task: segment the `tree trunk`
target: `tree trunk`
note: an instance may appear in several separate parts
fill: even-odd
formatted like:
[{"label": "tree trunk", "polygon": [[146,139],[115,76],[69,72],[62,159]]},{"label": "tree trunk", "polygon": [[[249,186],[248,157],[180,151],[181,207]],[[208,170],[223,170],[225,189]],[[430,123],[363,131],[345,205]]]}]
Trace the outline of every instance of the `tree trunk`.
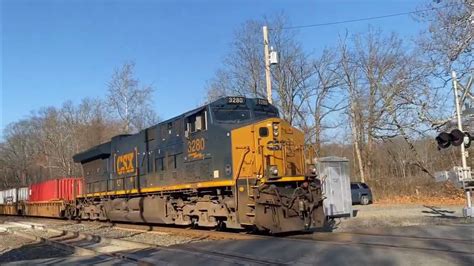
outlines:
[{"label": "tree trunk", "polygon": [[356,155],[360,176],[360,180],[361,182],[365,182],[365,177],[363,164],[360,147],[358,139],[358,135],[357,130],[356,130],[354,125],[352,125],[353,142]]}]

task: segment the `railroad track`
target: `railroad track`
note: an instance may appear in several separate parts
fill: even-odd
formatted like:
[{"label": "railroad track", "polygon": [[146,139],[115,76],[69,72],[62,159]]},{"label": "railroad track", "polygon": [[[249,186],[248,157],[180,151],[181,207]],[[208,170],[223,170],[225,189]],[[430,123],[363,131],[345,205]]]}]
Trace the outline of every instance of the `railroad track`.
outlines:
[{"label": "railroad track", "polygon": [[[114,227],[126,230],[132,230],[140,232],[153,231],[167,232],[181,234],[191,235],[199,239],[210,239],[215,240],[224,239],[245,240],[268,239],[287,239],[296,241],[317,242],[322,242],[335,244],[354,245],[359,245],[385,248],[412,249],[455,253],[468,254],[472,254],[474,249],[474,239],[472,240],[410,235],[395,235],[378,233],[358,232],[322,232],[275,236],[250,234],[246,233],[226,232],[215,231],[195,229],[183,229],[170,227],[156,226],[150,226],[131,224],[115,224]],[[434,241],[441,241],[446,244],[442,246],[431,245]],[[461,250],[450,248],[448,244],[454,244],[451,246],[466,246]]]},{"label": "railroad track", "polygon": [[[114,227],[125,230],[131,230],[141,232],[157,231],[178,234],[192,235],[198,239],[209,239],[216,240],[223,239],[246,240],[269,239],[287,239],[295,241],[318,242],[347,245],[359,245],[371,247],[404,249],[434,251],[464,254],[473,254],[474,246],[474,240],[459,239],[409,235],[394,235],[377,233],[359,232],[335,232],[329,233],[325,232],[289,235],[277,236],[259,235],[243,233],[215,231],[185,228],[187,229],[158,226],[151,226],[131,224],[115,224]],[[441,241],[445,244],[441,246],[431,244],[436,241]]]},{"label": "railroad track", "polygon": [[144,233],[166,233],[185,236],[193,238],[194,241],[207,240],[238,240],[255,239],[262,236],[241,231],[218,231],[205,228],[195,228],[160,225],[149,225],[132,223],[118,222],[108,222],[88,221],[84,220],[78,221],[70,221],[56,218],[34,217],[6,216],[0,216],[0,224],[2,220],[9,222],[14,221],[26,222],[31,221],[31,222],[48,224],[53,223],[53,226],[57,224],[62,226],[67,225],[81,224],[88,225],[95,225],[108,226],[120,230]]},{"label": "railroad track", "polygon": [[164,226],[152,225],[133,224],[125,223],[114,223],[110,226],[122,230],[126,230],[140,232],[152,232],[163,232],[173,234],[183,235],[192,237],[198,240],[242,240],[255,239],[259,237],[259,235],[251,234],[244,232],[240,232],[236,231],[232,232],[218,231],[208,229],[190,228],[181,228]]},{"label": "railroad track", "polygon": [[139,243],[133,243],[128,241],[106,238],[99,236],[82,233],[51,229],[41,224],[36,223],[18,222],[4,222],[0,227],[6,231],[15,235],[44,243],[58,249],[64,250],[77,256],[86,256],[103,257],[110,257],[123,262],[137,262],[141,263],[140,259],[136,257],[126,255],[127,251],[149,248],[149,246]]},{"label": "railroad track", "polygon": [[[129,263],[135,263],[141,265],[147,265],[166,264],[165,262],[153,260],[153,256],[149,254],[167,252],[171,257],[178,257],[181,255],[201,257],[211,261],[216,261],[230,264],[249,265],[286,265],[284,263],[272,258],[258,258],[237,254],[201,249],[197,247],[183,246],[165,247],[122,240],[84,233],[73,232],[48,228],[42,224],[22,221],[20,222],[13,222],[9,221],[0,225],[0,229],[5,229],[9,232],[25,238],[31,239],[45,243],[55,248],[64,250],[80,256],[102,256],[113,257],[114,259]],[[37,234],[39,232],[43,233],[46,232],[52,234],[48,238]]]},{"label": "railroad track", "polygon": [[[474,240],[411,235],[402,235],[384,234],[380,231],[375,233],[365,232],[344,232],[322,233],[276,236],[261,235],[233,232],[224,232],[199,229],[181,228],[153,225],[154,226],[146,225],[123,223],[108,223],[107,225],[116,229],[132,231],[142,233],[165,232],[171,234],[182,235],[190,237],[195,241],[210,240],[266,240],[271,239],[277,241],[279,239],[293,241],[301,241],[315,243],[321,243],[341,245],[352,245],[381,248],[444,252],[451,253],[473,255]],[[179,247],[183,250],[224,257],[230,257],[237,256],[223,253],[215,254],[212,252],[188,246],[189,247]],[[255,264],[266,264],[266,262],[272,262],[269,264],[282,264],[278,261],[264,260],[257,260]],[[254,259],[250,257],[245,258],[239,257],[242,261],[250,261]],[[92,222],[82,221],[81,223],[98,223]]]}]

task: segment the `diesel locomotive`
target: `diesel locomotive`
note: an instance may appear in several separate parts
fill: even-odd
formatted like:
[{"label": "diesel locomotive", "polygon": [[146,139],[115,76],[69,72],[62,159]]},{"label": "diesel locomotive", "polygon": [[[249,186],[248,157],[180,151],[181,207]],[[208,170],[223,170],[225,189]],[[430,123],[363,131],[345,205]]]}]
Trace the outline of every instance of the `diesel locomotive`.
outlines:
[{"label": "diesel locomotive", "polygon": [[225,97],[145,129],[136,134],[116,136],[107,142],[75,155],[74,161],[82,164],[84,176],[84,192],[67,211],[68,216],[83,219],[165,224],[268,231],[274,233],[304,230],[323,226],[325,219],[323,211],[321,187],[316,175],[316,168],[305,158],[304,134],[279,117],[278,109],[263,98]]}]

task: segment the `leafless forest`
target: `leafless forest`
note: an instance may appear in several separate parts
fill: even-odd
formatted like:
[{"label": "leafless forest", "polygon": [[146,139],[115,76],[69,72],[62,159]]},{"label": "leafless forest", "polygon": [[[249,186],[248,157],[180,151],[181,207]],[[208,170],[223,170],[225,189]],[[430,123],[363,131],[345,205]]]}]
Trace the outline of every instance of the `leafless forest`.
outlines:
[{"label": "leafless forest", "polygon": [[[236,30],[231,49],[215,76],[209,79],[203,103],[224,95],[241,95],[266,98],[261,26],[268,25],[270,29],[270,43],[279,52],[279,64],[272,66],[272,77],[274,102],[280,110],[281,116],[306,133],[308,147],[313,147],[318,156],[344,156],[351,160],[352,180],[362,180],[373,186],[377,198],[394,194],[438,193],[441,186],[433,181],[434,171],[447,170],[457,163],[459,153],[456,149],[438,150],[434,140],[436,132],[444,129],[453,115],[450,71],[455,70],[462,81],[473,73],[473,1],[468,0],[433,1],[419,9],[428,11],[416,13],[412,18],[427,26],[415,39],[404,39],[397,35],[372,26],[362,33],[346,32],[340,35],[338,44],[321,51],[310,53],[306,51],[312,44],[302,44],[298,38],[300,32],[291,28],[291,21],[284,15],[276,15],[262,20],[248,21]],[[116,69],[108,84],[103,84],[108,96],[104,99],[85,98],[77,105],[67,101],[60,107],[47,107],[35,111],[26,119],[12,123],[6,127],[0,147],[0,188],[26,184],[59,176],[81,175],[80,166],[73,163],[71,155],[105,141],[115,134],[135,132],[157,122],[159,116],[150,107],[153,87],[139,82],[131,61]]]}]

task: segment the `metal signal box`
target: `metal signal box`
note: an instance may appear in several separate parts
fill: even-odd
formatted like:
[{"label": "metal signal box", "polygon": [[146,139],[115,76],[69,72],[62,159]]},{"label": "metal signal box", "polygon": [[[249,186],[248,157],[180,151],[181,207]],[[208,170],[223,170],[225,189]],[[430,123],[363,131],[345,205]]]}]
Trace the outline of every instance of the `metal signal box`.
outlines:
[{"label": "metal signal box", "polygon": [[324,200],[323,203],[324,209],[326,216],[333,218],[344,217],[351,217],[353,212],[352,207],[352,202],[350,186],[349,167],[349,159],[338,157],[325,157],[316,159],[315,160],[318,172],[318,176],[321,182]]}]

